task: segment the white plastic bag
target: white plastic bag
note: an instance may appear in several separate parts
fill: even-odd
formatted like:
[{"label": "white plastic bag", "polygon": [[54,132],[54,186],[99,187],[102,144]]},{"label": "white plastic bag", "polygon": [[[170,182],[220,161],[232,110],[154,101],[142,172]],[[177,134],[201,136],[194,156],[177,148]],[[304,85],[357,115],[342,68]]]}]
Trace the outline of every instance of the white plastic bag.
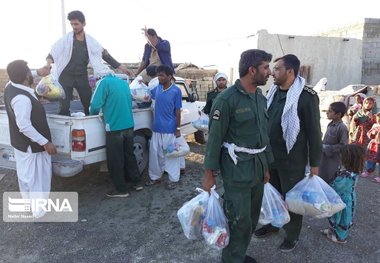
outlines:
[{"label": "white plastic bag", "polygon": [[137,103],[146,102],[151,102],[151,94],[150,90],[145,84],[142,80],[142,78],[141,76],[137,76],[132,82],[130,85],[130,89],[132,97]]},{"label": "white plastic bag", "polygon": [[195,121],[192,122],[193,127],[199,130],[204,131],[208,131],[209,120],[209,116],[202,112],[200,118]]},{"label": "white plastic bag", "polygon": [[213,248],[220,250],[227,246],[229,242],[229,230],[226,217],[225,216],[221,205],[219,201],[219,196],[215,190],[215,185],[211,190],[211,195],[210,195],[207,207],[206,214],[202,227],[202,234],[207,244]]},{"label": "white plastic bag", "polygon": [[330,217],[334,214],[344,209],[346,205],[344,203],[339,196],[332,187],[327,184],[323,179],[316,175],[306,177],[294,186],[286,195],[286,201],[289,210],[297,214],[303,215],[312,216],[316,218],[323,218]]},{"label": "white plastic bag", "polygon": [[181,136],[176,138],[173,144],[169,144],[164,151],[167,157],[170,158],[174,158],[186,156],[190,151],[190,148],[185,139],[183,136]]},{"label": "white plastic bag", "polygon": [[160,84],[159,83],[158,77],[156,77],[154,78],[153,79],[149,81],[148,86],[149,89],[151,90]]},{"label": "white plastic bag", "polygon": [[262,203],[261,211],[259,219],[259,223],[262,225],[270,224],[276,227],[280,228],[284,225],[290,221],[290,216],[286,204],[281,195],[269,182],[264,185],[264,193]]},{"label": "white plastic bag", "polygon": [[49,100],[55,100],[64,99],[65,97],[65,92],[63,88],[60,83],[56,80],[53,79],[52,75],[49,75],[42,78],[37,85],[35,90],[38,95],[43,97]]},{"label": "white plastic bag", "polygon": [[193,240],[197,239],[201,236],[202,224],[205,214],[209,197],[209,193],[199,188],[195,188],[200,193],[189,201],[183,204],[183,206],[178,210],[177,215],[182,227],[183,231],[185,235],[188,239]]}]

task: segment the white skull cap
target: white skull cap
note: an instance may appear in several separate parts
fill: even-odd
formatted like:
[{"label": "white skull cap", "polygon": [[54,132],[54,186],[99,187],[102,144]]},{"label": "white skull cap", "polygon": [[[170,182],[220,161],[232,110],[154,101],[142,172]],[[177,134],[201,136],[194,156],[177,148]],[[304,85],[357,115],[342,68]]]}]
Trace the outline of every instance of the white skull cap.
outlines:
[{"label": "white skull cap", "polygon": [[216,82],[219,78],[223,77],[224,78],[228,81],[228,78],[226,74],[222,72],[218,72],[214,77],[214,82]]}]

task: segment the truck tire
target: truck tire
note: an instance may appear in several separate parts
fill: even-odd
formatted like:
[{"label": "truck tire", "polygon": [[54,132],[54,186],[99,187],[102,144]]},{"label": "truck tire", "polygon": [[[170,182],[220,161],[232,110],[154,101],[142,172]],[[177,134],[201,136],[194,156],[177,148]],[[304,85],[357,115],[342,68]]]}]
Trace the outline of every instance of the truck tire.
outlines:
[{"label": "truck tire", "polygon": [[149,153],[147,140],[145,136],[140,135],[136,135],[135,137],[134,135],[134,154],[135,154],[139,172],[141,176],[142,175],[147,167],[149,157]]},{"label": "truck tire", "polygon": [[199,130],[194,133],[194,138],[197,143],[201,144],[205,144],[207,141],[207,134],[205,134],[205,132]]}]

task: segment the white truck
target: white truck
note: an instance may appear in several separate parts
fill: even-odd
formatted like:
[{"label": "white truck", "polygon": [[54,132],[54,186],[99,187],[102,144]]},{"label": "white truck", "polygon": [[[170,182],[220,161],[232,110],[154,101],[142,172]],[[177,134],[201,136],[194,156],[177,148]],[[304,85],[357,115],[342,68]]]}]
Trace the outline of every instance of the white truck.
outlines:
[{"label": "white truck", "polygon": [[[105,143],[105,130],[103,121],[101,117],[97,115],[93,116],[77,117],[62,116],[56,114],[58,105],[57,103],[44,104],[47,114],[47,118],[52,136],[52,141],[55,145],[58,153],[53,156],[53,171],[55,175],[66,177],[72,176],[79,173],[83,170],[83,166],[99,162],[106,160]],[[152,120],[153,116],[151,108],[139,108],[133,109],[135,137],[134,138],[134,153],[136,156],[140,173],[144,171],[148,162],[149,152],[148,154],[149,146],[148,142],[151,137]],[[204,143],[203,132],[196,130],[191,123],[200,117],[199,111],[204,107],[204,102],[199,102],[196,92],[191,91],[188,84],[185,79],[176,77],[176,85],[181,89],[183,101],[183,105],[181,117],[181,134],[185,136],[194,133],[201,143]],[[4,106],[0,106],[0,167],[11,169],[15,169],[15,161],[13,149],[10,144],[10,140],[7,113]],[[76,111],[74,106],[81,105],[79,101],[72,103],[72,111]]]}]

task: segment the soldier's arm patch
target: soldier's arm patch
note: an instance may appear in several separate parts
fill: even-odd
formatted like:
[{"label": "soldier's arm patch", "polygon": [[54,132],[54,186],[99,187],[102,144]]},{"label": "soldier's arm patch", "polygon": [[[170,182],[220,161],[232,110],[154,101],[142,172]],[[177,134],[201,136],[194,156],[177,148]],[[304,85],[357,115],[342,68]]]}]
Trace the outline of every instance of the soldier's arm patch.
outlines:
[{"label": "soldier's arm patch", "polygon": [[212,115],[213,120],[219,120],[220,118],[220,114],[221,114],[219,110],[215,110],[213,113],[213,117]]}]

